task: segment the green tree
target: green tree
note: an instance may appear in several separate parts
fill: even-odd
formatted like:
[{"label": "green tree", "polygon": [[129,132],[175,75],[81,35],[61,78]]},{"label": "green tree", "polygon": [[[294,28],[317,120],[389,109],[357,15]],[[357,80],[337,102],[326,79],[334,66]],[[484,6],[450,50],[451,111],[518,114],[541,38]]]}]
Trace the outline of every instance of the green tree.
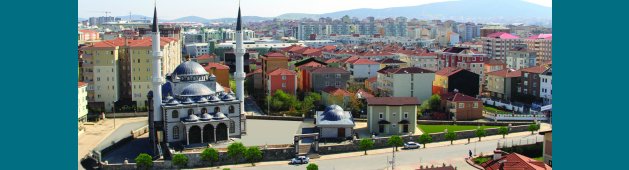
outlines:
[{"label": "green tree", "polygon": [[452,132],[450,131],[445,134],[445,138],[451,142],[451,146],[453,144],[453,140],[456,140],[457,136],[455,132]]},{"label": "green tree", "polygon": [[486,130],[483,128],[478,128],[480,129],[476,129],[475,134],[477,138],[478,136],[479,140],[480,141],[482,140],[480,139],[486,135]]},{"label": "green tree", "polygon": [[213,148],[207,148],[200,154],[201,160],[211,163],[210,164],[210,166],[214,166],[213,163],[217,161],[218,161],[219,155],[217,150]]},{"label": "green tree", "polygon": [[427,134],[423,134],[419,137],[418,141],[419,143],[424,145],[424,148],[426,148],[426,144],[432,142],[432,140],[433,140],[431,136]]},{"label": "green tree", "polygon": [[429,104],[430,108],[428,109],[432,110],[436,110],[440,107],[441,101],[440,95],[436,94],[435,94],[431,96],[429,100]]},{"label": "green tree", "polygon": [[136,163],[138,169],[151,169],[152,165],[153,165],[152,156],[149,156],[151,155],[145,153],[141,153],[134,159]]},{"label": "green tree", "polygon": [[[356,95],[351,95],[350,98],[349,104],[349,108],[350,108],[352,113],[354,113],[354,115],[359,115],[362,107],[363,107],[363,105],[361,101],[360,101]],[[359,116],[354,116],[357,117]]]},{"label": "green tree", "polygon": [[179,168],[186,167],[188,163],[188,157],[182,154],[175,154],[172,159],[172,163],[178,167]]},{"label": "green tree", "polygon": [[395,135],[393,136],[392,136],[388,139],[387,144],[391,146],[394,146],[396,151],[398,150],[398,147],[403,146],[404,143],[402,138],[396,135]]},{"label": "green tree", "polygon": [[230,87],[232,91],[235,91],[236,89],[236,84],[234,79],[230,77],[229,82]]},{"label": "green tree", "polygon": [[531,131],[531,134],[534,134],[534,132],[540,129],[539,125],[537,124],[530,124],[528,128],[529,131]]},{"label": "green tree", "polygon": [[305,168],[308,170],[318,170],[318,165],[313,163],[311,163]]},{"label": "green tree", "polygon": [[500,127],[498,130],[500,135],[501,134],[502,136],[504,140],[505,136],[509,134],[509,130],[508,128],[503,126],[504,127]]},{"label": "green tree", "polygon": [[240,142],[236,142],[234,143],[233,143],[228,146],[228,150],[227,154],[229,158],[231,158],[234,162],[235,163],[242,158],[246,149],[246,147]]},{"label": "green tree", "polygon": [[374,143],[372,139],[364,138],[365,139],[361,139],[359,143],[359,148],[364,151],[364,155],[367,155],[367,150],[371,149],[373,147]]},{"label": "green tree", "polygon": [[247,148],[244,153],[244,158],[245,156],[246,160],[252,164],[252,166],[255,166],[255,162],[257,162],[261,160],[262,158],[262,153],[258,147],[257,146],[254,146]]}]

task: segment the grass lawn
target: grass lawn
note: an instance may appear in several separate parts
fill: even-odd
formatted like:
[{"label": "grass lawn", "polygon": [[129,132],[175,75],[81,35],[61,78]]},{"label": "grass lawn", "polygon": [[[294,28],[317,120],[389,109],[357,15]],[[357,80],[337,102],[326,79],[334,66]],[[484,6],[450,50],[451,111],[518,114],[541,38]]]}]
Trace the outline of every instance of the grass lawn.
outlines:
[{"label": "grass lawn", "polygon": [[479,165],[488,161],[491,160],[491,157],[478,157],[473,159],[474,163],[478,164]]},{"label": "grass lawn", "polygon": [[543,162],[544,162],[544,161],[543,157],[536,157],[531,159],[537,160]]},{"label": "grass lawn", "polygon": [[[418,125],[419,129],[420,129],[425,133],[433,133],[444,132],[445,129],[448,129],[449,132],[454,131],[454,132],[459,131],[468,130],[472,130],[477,129],[478,126],[472,125]],[[497,128],[501,126],[481,126],[481,128],[486,128],[484,129],[493,128]]]},{"label": "grass lawn", "polygon": [[512,112],[510,112],[500,109],[497,108],[492,106],[485,106],[483,107],[485,111],[493,113],[502,114],[512,114]]}]

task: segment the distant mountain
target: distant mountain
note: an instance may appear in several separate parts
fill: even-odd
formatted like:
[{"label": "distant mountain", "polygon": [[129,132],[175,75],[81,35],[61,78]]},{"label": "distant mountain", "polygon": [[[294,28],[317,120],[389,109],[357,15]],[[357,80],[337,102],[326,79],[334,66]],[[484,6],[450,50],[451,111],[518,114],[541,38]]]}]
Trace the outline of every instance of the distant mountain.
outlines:
[{"label": "distant mountain", "polygon": [[377,18],[404,16],[408,18],[437,19],[435,18],[529,18],[552,19],[552,8],[543,6],[520,0],[460,0],[458,1],[452,1],[433,3],[416,6],[404,7],[398,7],[379,9],[356,9],[323,14],[321,16],[326,17],[339,18],[348,15],[352,17],[365,18],[363,17],[373,16]]},{"label": "distant mountain", "polygon": [[[185,17],[180,18],[176,19],[167,21],[170,22],[189,22],[206,23],[210,21],[208,19],[196,16],[187,16]],[[159,20],[159,17],[158,18]]]},{"label": "distant mountain", "polygon": [[88,19],[82,18],[78,18],[78,21],[84,21]]},{"label": "distant mountain", "polygon": [[283,14],[279,16],[278,16],[275,18],[281,19],[298,20],[298,19],[307,18],[319,18],[322,16],[319,14],[315,14],[297,13],[286,13],[288,14]]}]

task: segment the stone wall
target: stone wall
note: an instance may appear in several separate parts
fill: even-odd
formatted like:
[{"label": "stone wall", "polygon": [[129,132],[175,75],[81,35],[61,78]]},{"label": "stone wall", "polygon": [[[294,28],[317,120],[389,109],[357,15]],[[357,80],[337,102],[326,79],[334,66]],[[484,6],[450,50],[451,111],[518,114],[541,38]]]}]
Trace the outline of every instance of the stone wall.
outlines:
[{"label": "stone wall", "polygon": [[523,125],[528,125],[532,123],[530,122],[487,122],[467,121],[455,121],[457,122],[450,121],[430,120],[419,120],[418,119],[417,124],[430,125],[450,125],[454,124],[461,125],[477,125],[496,126],[508,126],[510,123],[512,126]]},{"label": "stone wall", "polygon": [[254,119],[271,120],[278,120],[295,121],[303,121],[304,119],[303,117],[285,116],[262,116],[246,115],[246,118],[249,119]]},{"label": "stone wall", "polygon": [[148,116],[148,112],[129,112],[127,113],[105,113],[105,117],[108,119],[113,119],[115,114],[115,118],[120,118],[137,117],[146,117]]}]

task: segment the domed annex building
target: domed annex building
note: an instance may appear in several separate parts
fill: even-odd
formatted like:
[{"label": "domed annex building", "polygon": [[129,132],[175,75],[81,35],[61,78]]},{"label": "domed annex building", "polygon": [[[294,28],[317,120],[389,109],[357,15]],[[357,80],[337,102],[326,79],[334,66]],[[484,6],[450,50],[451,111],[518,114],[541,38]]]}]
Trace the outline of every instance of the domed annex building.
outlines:
[{"label": "domed annex building", "polygon": [[319,132],[321,138],[342,138],[344,139],[352,136],[354,130],[355,124],[352,117],[351,113],[348,111],[344,111],[340,106],[336,105],[330,105],[323,111],[316,111],[316,128],[318,128]]}]

